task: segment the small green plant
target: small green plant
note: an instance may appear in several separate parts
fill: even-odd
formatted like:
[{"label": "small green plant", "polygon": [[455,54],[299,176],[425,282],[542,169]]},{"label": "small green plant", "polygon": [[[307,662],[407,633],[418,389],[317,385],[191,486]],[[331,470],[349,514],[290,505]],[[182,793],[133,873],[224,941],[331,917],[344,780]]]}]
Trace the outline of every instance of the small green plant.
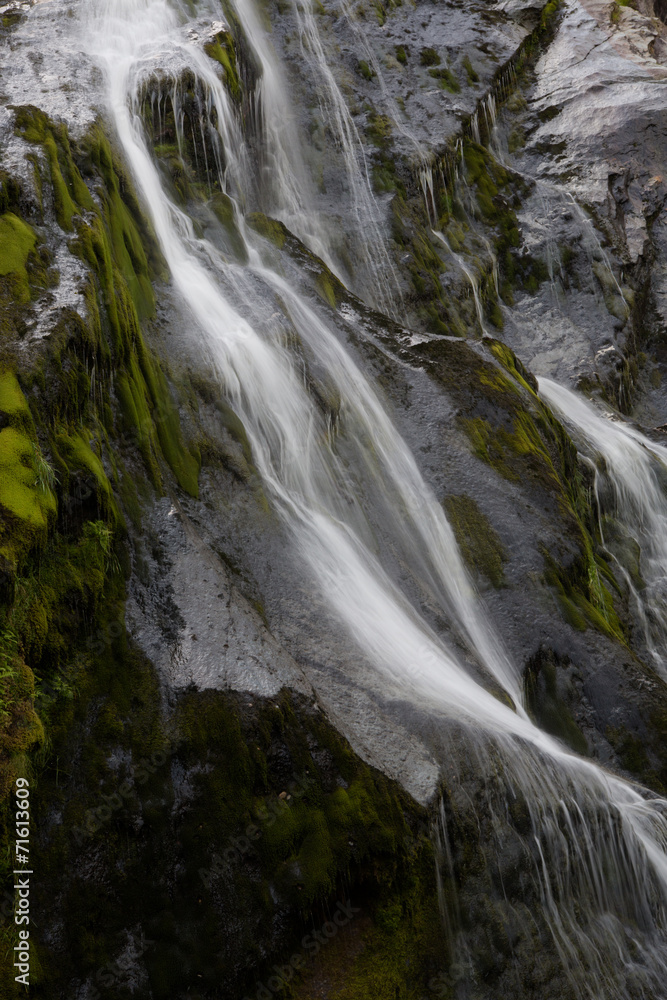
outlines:
[{"label": "small green plant", "polygon": [[365,60],[359,60],[357,67],[358,72],[367,80],[369,81],[375,76],[375,72],[373,70]]},{"label": "small green plant", "polygon": [[397,61],[403,65],[407,64],[408,59],[409,55],[409,51],[406,46],[401,45],[397,45],[395,49]]},{"label": "small green plant", "polygon": [[463,60],[463,66],[466,72],[469,85],[479,82],[479,76],[475,70],[468,55],[466,55]]},{"label": "small green plant", "polygon": [[438,80],[441,88],[450,92],[455,93],[460,91],[460,84],[450,69],[445,67],[434,69],[429,69],[429,75]]},{"label": "small green plant", "polygon": [[87,536],[96,541],[104,557],[104,561],[105,571],[110,571],[114,573],[120,572],[120,564],[113,550],[113,533],[106,523],[102,521],[87,522],[84,532]]},{"label": "small green plant", "polygon": [[50,464],[44,457],[38,445],[33,442],[33,461],[36,477],[34,485],[38,487],[42,494],[53,493],[58,480],[56,473]]},{"label": "small green plant", "polygon": [[420,55],[420,64],[423,66],[438,66],[441,62],[441,58],[434,48],[428,47],[422,49]]},{"label": "small green plant", "polygon": [[6,695],[4,682],[12,678],[16,673],[14,661],[18,655],[18,638],[11,629],[5,627],[0,630],[0,723],[4,722],[9,716],[9,704]]},{"label": "small green plant", "polygon": [[14,658],[18,655],[18,638],[12,630],[4,626],[0,631],[0,681],[14,673],[13,662]]},{"label": "small green plant", "polygon": [[525,130],[520,126],[515,126],[511,131],[508,137],[508,149],[511,154],[525,148],[526,143]]},{"label": "small green plant", "polygon": [[368,116],[367,132],[369,137],[373,144],[381,148],[388,142],[391,136],[391,121],[388,116],[370,112]]}]

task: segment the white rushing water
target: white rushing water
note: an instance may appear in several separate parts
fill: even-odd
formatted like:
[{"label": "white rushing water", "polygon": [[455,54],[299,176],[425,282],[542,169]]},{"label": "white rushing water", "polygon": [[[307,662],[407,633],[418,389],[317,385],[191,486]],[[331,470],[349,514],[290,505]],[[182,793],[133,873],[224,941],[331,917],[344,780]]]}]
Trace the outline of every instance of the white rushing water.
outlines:
[{"label": "white rushing water", "polygon": [[379,223],[379,215],[372,189],[369,170],[360,136],[332,69],[327,60],[317,24],[315,6],[308,0],[291,0],[297,26],[303,60],[309,68],[312,82],[315,86],[322,115],[335,140],[335,144],[341,155],[352,201],[353,217],[355,221],[355,240],[358,259],[355,278],[360,282],[357,292],[371,304],[390,314],[395,313],[400,304],[401,296],[397,277],[392,260],[387,252]]},{"label": "white rushing water", "polygon": [[[611,412],[604,415],[592,404],[576,393],[546,378],[539,378],[540,394],[568,428],[579,449],[594,465],[598,505],[606,516],[600,523],[600,533],[628,586],[644,629],[647,646],[654,665],[660,674],[667,679],[667,472],[667,448],[651,440]],[[637,566],[634,575],[623,560],[624,549],[631,558],[636,553]],[[628,552],[627,539],[635,543]]]},{"label": "white rushing water", "polygon": [[486,336],[488,332],[484,322],[484,317],[478,279],[473,269],[467,263],[464,257],[456,253],[451,247],[444,234],[436,230],[432,230],[433,236],[441,242],[449,253],[465,276],[470,286],[473,297],[477,319],[482,332]]},{"label": "white rushing water", "polygon": [[[519,788],[530,806],[533,846],[545,917],[575,988],[586,997],[655,996],[667,973],[663,907],[667,906],[667,804],[603,770],[593,762],[577,757],[537,728],[523,711],[520,677],[486,619],[468,579],[448,521],[369,382],[340,343],[333,330],[287,280],[265,266],[242,217],[249,154],[231,104],[208,59],[185,33],[186,14],[163,0],[89,0],[84,42],[106,73],[109,107],[127,160],[148,209],[174,285],[216,365],[227,396],[245,426],[263,483],[321,593],[397,696],[460,722],[473,734],[482,734],[501,756],[508,786]],[[140,107],[145,80],[165,65],[171,74],[186,66],[204,85],[217,112],[217,127],[225,164],[219,182],[234,200],[237,222],[246,244],[248,265],[230,264],[214,246],[196,235],[191,219],[170,200],[145,134]],[[392,580],[375,545],[367,495],[381,508],[386,533],[419,589],[437,603],[454,628],[453,640],[446,645]],[[300,364],[286,344],[285,327],[294,331],[328,376],[340,402],[335,427],[327,420],[304,386]],[[280,148],[290,134],[267,118],[280,113],[281,102],[264,100],[263,142],[269,147],[269,164],[297,154]],[[235,0],[235,9],[261,64],[266,57],[251,0]],[[517,710],[495,697],[471,676],[457,640],[513,701]],[[313,19],[297,0],[310,59],[324,60]],[[287,185],[276,184],[273,197],[286,193],[285,217],[297,217],[308,208]],[[280,325],[269,321],[277,302],[283,311]],[[332,115],[343,114],[331,87]],[[625,986],[638,981],[643,992],[630,995]],[[320,79],[327,79],[326,62],[319,66]]]},{"label": "white rushing water", "polygon": [[261,70],[254,97],[257,118],[266,132],[262,150],[265,159],[262,172],[262,187],[265,194],[265,206],[267,213],[280,219],[335,271],[339,271],[329,229],[319,213],[313,208],[312,182],[299,155],[299,142],[296,125],[287,96],[285,84],[274,52],[261,25],[258,13],[251,4],[235,3],[234,6],[241,18],[247,38],[257,56]]}]

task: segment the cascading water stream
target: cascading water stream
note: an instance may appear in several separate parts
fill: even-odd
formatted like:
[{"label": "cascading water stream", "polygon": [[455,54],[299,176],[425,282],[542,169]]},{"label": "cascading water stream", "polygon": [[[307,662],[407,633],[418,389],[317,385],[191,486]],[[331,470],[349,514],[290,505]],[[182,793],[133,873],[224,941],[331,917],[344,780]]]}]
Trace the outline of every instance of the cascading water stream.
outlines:
[{"label": "cascading water stream", "polygon": [[[159,62],[176,54],[198,78],[213,74],[199,49],[183,40],[181,17],[163,0],[107,0],[91,5],[85,42],[106,70],[110,107],[124,152],[146,202],[175,287],[215,361],[230,401],[246,428],[262,480],[320,590],[389,687],[385,692],[457,721],[488,743],[488,753],[500,755],[509,785],[519,788],[529,804],[533,833],[531,843],[547,921],[563,961],[581,997],[629,997],[624,984],[631,970],[647,996],[654,995],[667,974],[664,910],[667,905],[667,804],[571,753],[532,724],[522,708],[519,679],[482,612],[465,574],[449,523],[369,384],[329,327],[289,283],[263,265],[237,206],[238,224],[246,242],[248,267],[230,266],[216,248],[196,235],[191,220],[167,198],[137,110],[143,82]],[[437,599],[472,655],[513,700],[515,711],[472,678],[461,655],[431,630],[406,595],[394,583],[373,548],[373,530],[362,500],[367,489],[380,497],[389,516],[386,528],[422,590]],[[271,305],[282,300],[285,320],[326,370],[340,397],[338,427],[334,435],[303,385],[298,366],[277,329],[259,321],[258,288]],[[225,152],[227,191],[244,188],[242,140],[223,88],[211,80]],[[245,25],[247,0],[235,0],[239,18]],[[340,447],[352,461],[340,461]]]},{"label": "cascading water stream", "polygon": [[355,240],[361,274],[360,296],[386,313],[394,316],[401,303],[401,294],[398,278],[392,261],[386,250],[379,223],[379,213],[372,189],[369,170],[360,136],[326,56],[318,28],[313,6],[308,0],[291,0],[300,38],[302,55],[316,85],[321,110],[342,156],[351,197],[355,228]]},{"label": "cascading water stream", "polygon": [[300,147],[291,109],[278,63],[259,21],[259,16],[251,4],[233,4],[242,20],[245,33],[261,69],[254,97],[258,116],[266,132],[264,147],[267,158],[262,174],[263,188],[267,193],[267,214],[277,217],[298,236],[340,276],[340,266],[336,261],[330,233],[321,216],[313,207],[312,183],[301,158],[297,153]]},{"label": "cascading water stream", "polygon": [[[667,480],[667,448],[647,438],[637,430],[619,419],[602,416],[595,406],[570,390],[546,378],[539,378],[540,394],[568,428],[580,451],[592,461],[596,470],[595,483],[599,509],[608,516],[599,523],[602,537],[626,579],[644,627],[647,646],[656,669],[667,679],[667,500],[664,493]],[[616,542],[627,549],[623,538],[618,538],[618,526],[626,537],[633,541],[640,556],[634,582],[628,569],[614,552]]]},{"label": "cascading water stream", "polygon": [[[214,346],[229,391],[251,434],[258,464],[287,516],[315,539],[302,547],[308,553],[313,543],[319,552],[311,560],[318,566],[324,565],[320,538],[322,510],[330,513],[333,531],[340,536],[341,552],[350,549],[349,504],[339,499],[351,489],[334,451],[320,447],[320,416],[294,371],[292,359],[280,343],[268,343],[231,305],[215,282],[213,272],[221,283],[231,278],[238,294],[244,275],[226,263],[207,241],[196,239],[190,219],[166,199],[156,167],[146,148],[139,114],[131,114],[127,101],[137,101],[143,75],[150,70],[149,43],[138,43],[135,55],[126,57],[124,68],[117,58],[111,79],[113,112],[123,144],[151,210],[175,283]],[[248,257],[255,272],[290,297],[290,318],[300,334],[314,346],[335,379],[350,422],[356,423],[363,462],[383,477],[381,488],[400,508],[394,512],[397,524],[409,524],[401,548],[419,552],[419,560],[428,568],[423,585],[451,605],[470,646],[493,676],[520,703],[520,694],[514,672],[473,606],[472,592],[445,515],[421,478],[412,456],[392,426],[367,382],[313,310],[275,274],[263,268],[258,254],[248,242]],[[141,4],[143,12],[152,13],[164,37],[179,26],[162,0]],[[129,17],[139,5],[126,1],[111,5],[111,27],[125,24],[116,14],[124,9]],[[233,115],[223,91],[217,108],[220,117]],[[192,46],[191,66],[198,71],[204,59],[199,51]],[[335,556],[345,578],[347,557]],[[248,289],[247,312],[255,310]],[[230,125],[226,135],[239,136]],[[219,271],[226,266],[227,278]]]},{"label": "cascading water stream", "polygon": [[[479,288],[479,282],[474,272],[468,265],[463,257],[455,252],[451,247],[444,234],[436,230],[432,230],[432,234],[444,245],[448,252],[454,259],[466,278],[470,285],[478,321],[483,334],[488,335],[485,325],[483,310]],[[494,267],[494,281],[496,271]]]}]

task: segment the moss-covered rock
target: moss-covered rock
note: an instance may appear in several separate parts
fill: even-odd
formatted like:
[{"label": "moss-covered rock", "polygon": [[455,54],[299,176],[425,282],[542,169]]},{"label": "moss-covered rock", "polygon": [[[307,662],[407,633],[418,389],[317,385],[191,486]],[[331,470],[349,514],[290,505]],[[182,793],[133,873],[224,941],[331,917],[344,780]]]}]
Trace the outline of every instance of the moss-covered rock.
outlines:
[{"label": "moss-covered rock", "polygon": [[36,235],[32,228],[11,212],[0,215],[0,276],[12,275],[15,279],[15,295],[18,301],[25,303],[30,299],[30,292],[28,276],[26,265],[29,255],[36,245]]},{"label": "moss-covered rock", "polygon": [[235,101],[240,101],[242,93],[234,41],[230,33],[223,31],[205,45],[205,53],[222,67],[224,83],[232,97]]},{"label": "moss-covered rock", "polygon": [[[58,943],[40,935],[36,947],[53,996],[66,996],[75,980],[99,987],[123,950],[123,929],[132,927],[146,946],[133,964],[139,980],[137,996],[170,997],[214,989],[219,997],[250,996],[297,952],[305,959],[290,977],[295,996],[311,970],[305,936],[327,922],[339,900],[352,908],[355,924],[374,936],[380,950],[355,972],[354,998],[365,983],[408,983],[423,988],[442,951],[432,850],[424,832],[426,815],[396,785],[360,761],[321,713],[302,699],[285,694],[272,701],[216,691],[181,693],[166,718],[154,712],[155,677],[145,662],[118,638],[100,652],[111,666],[91,672],[67,727],[61,724],[53,739],[62,772],[45,771],[41,777],[39,817],[42,833],[37,850],[45,899],[66,865],[72,875],[58,898],[66,936]],[[67,916],[86,906],[87,926],[83,936]],[[65,821],[55,826],[47,818],[55,805]],[[413,955],[409,969],[392,951],[400,945],[400,955]],[[74,769],[73,754],[85,763]]]},{"label": "moss-covered rock", "polygon": [[424,364],[434,377],[444,385],[458,406],[457,422],[468,438],[474,454],[504,478],[533,493],[543,507],[561,523],[563,544],[559,551],[544,550],[544,578],[554,589],[564,617],[575,628],[595,627],[617,641],[625,642],[624,630],[614,600],[617,584],[597,549],[599,528],[577,460],[576,449],[563,427],[536,395],[534,378],[506,346],[487,338],[485,353],[474,351],[469,345],[449,340],[434,341],[411,349],[410,354]]},{"label": "moss-covered rock", "polygon": [[246,216],[246,221],[249,226],[272,244],[278,249],[282,249],[284,245],[288,232],[284,224],[261,213],[255,212]]},{"label": "moss-covered rock", "polygon": [[[11,775],[34,766],[34,749],[44,741],[44,727],[52,707],[66,703],[86,672],[85,659],[74,662],[77,643],[101,612],[100,597],[109,580],[122,587],[121,560],[126,529],[122,511],[123,481],[129,479],[123,461],[135,462],[140,454],[159,489],[168,464],[183,488],[197,494],[198,460],[183,443],[178,411],[162,370],[145,345],[139,319],[153,313],[152,277],[159,275],[161,261],[126,175],[118,166],[107,140],[96,126],[76,148],[70,144],[66,131],[34,108],[15,109],[17,131],[29,142],[42,147],[49,174],[43,177],[45,190],[50,185],[57,222],[76,235],[70,246],[90,268],[87,318],[63,309],[48,339],[28,356],[9,351],[0,369],[0,552],[2,575],[0,618],[0,656],[8,671],[0,680],[6,711],[0,723],[0,765],[5,795]],[[21,210],[20,188],[3,180],[6,202],[14,211],[0,217],[11,238],[4,242],[6,274],[13,277],[24,267],[21,279],[32,290],[37,236],[28,223],[13,213]],[[2,323],[17,303],[0,302]],[[84,171],[96,187],[95,201],[80,173]]]},{"label": "moss-covered rock", "polygon": [[444,504],[449,521],[454,531],[462,555],[468,566],[484,577],[496,588],[504,585],[504,570],[503,565],[507,558],[502,542],[490,523],[473,498],[464,494],[445,496]]},{"label": "moss-covered rock", "polygon": [[[46,533],[49,516],[55,513],[56,503],[53,493],[48,489],[40,489],[34,464],[34,444],[28,436],[11,427],[6,427],[0,433],[0,509],[5,519],[14,519],[18,524],[16,529],[21,535],[21,547],[28,547]],[[3,548],[5,554],[12,550],[12,544],[8,539]],[[3,525],[5,535],[14,534],[8,525]]]},{"label": "moss-covered rock", "polygon": [[562,660],[549,650],[540,650],[527,664],[525,675],[526,706],[539,726],[547,732],[562,740],[578,753],[586,755],[588,751],[587,742],[571,711],[570,703],[577,698],[570,678],[565,676],[568,663]]}]

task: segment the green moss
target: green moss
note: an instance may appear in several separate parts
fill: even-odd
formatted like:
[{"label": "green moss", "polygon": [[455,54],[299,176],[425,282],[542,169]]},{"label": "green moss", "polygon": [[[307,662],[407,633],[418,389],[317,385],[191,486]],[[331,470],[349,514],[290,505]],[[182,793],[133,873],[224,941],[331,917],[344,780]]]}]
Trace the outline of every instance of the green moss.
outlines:
[{"label": "green moss", "polygon": [[[99,192],[102,197],[104,226],[93,227],[92,245],[84,247],[90,264],[98,269],[103,268],[107,290],[113,266],[118,268],[128,288],[139,320],[153,315],[155,310],[151,278],[151,267],[144,246],[151,246],[152,236],[143,218],[126,178],[115,161],[108,141],[100,128],[95,127],[87,136],[84,144],[86,152],[104,180],[104,188]],[[78,232],[79,239],[86,241],[85,231],[80,228]],[[154,253],[153,270],[157,262]]]},{"label": "green moss", "polygon": [[379,148],[385,147],[391,137],[392,127],[391,119],[387,116],[373,112],[369,112],[368,117],[368,121],[366,130],[371,142]]},{"label": "green moss", "polygon": [[469,85],[479,82],[479,76],[475,70],[468,55],[466,55],[463,60],[462,64],[466,74]]},{"label": "green moss", "polygon": [[438,80],[440,88],[448,91],[452,93],[457,93],[461,90],[460,85],[454,73],[447,67],[429,69],[429,75]]},{"label": "green moss", "polygon": [[7,796],[14,779],[22,770],[25,775],[26,755],[38,749],[45,741],[44,728],[34,709],[34,674],[18,656],[14,655],[9,666],[4,668],[0,680],[0,797],[4,800]]},{"label": "green moss", "polygon": [[269,218],[261,213],[251,213],[246,217],[246,221],[250,227],[270,242],[279,249],[283,248],[285,241],[287,232],[283,224],[277,220]]},{"label": "green moss", "polygon": [[242,89],[238,71],[236,53],[234,41],[230,34],[217,35],[215,40],[206,44],[204,48],[206,54],[223,68],[225,85],[233,99],[238,102],[242,96]]},{"label": "green moss", "polygon": [[110,484],[99,458],[92,450],[88,439],[92,432],[82,429],[71,435],[60,434],[55,438],[61,452],[67,455],[69,466],[76,468],[82,468],[88,470],[98,483],[101,490],[106,494],[110,494],[111,490]]},{"label": "green moss", "polygon": [[357,64],[357,72],[365,79],[369,81],[376,75],[373,70],[365,60],[359,60]]},{"label": "green moss", "polygon": [[[217,989],[223,969],[230,993],[254,995],[252,984],[270,977],[272,965],[287,962],[306,934],[336,908],[336,899],[351,899],[356,911],[350,930],[374,933],[384,961],[402,942],[394,973],[399,976],[406,954],[414,955],[404,980],[422,988],[443,945],[438,914],[432,850],[422,829],[427,814],[396,785],[360,761],[324,717],[303,700],[283,693],[271,701],[217,691],[179,694],[170,721],[160,719],[158,678],[121,636],[110,644],[93,645],[77,697],[60,706],[52,733],[53,763],[40,779],[38,827],[55,807],[64,820],[35,839],[35,858],[42,874],[34,905],[50,897],[65,867],[75,873],[57,898],[58,913],[87,911],[87,933],[67,929],[63,941],[38,937],[46,979],[52,991],[65,993],[73,977],[94,981],[98,970],[117,957],[122,927],[141,925],[151,945],[140,960],[151,995],[157,998]],[[110,890],[104,897],[82,866],[92,848],[96,855],[96,871]],[[171,776],[186,772],[191,794],[174,810],[176,789]],[[223,916],[237,907],[247,916],[232,928]],[[155,874],[148,882],[142,875],[148,865]],[[356,965],[354,978],[371,975]],[[297,976],[290,987],[300,996]]]},{"label": "green moss", "polygon": [[510,430],[504,427],[497,428],[484,417],[461,418],[460,423],[470,439],[475,454],[492,467],[505,478],[511,481],[520,481],[522,477],[523,463],[514,462],[515,457],[527,458],[534,470],[540,477],[549,476],[557,483],[550,457],[545,450],[532,418],[525,414],[518,413]]},{"label": "green moss", "polygon": [[385,192],[399,192],[404,195],[406,191],[401,180],[397,177],[394,160],[391,155],[382,152],[372,166],[372,177],[374,190],[379,193]]},{"label": "green moss", "polygon": [[72,249],[92,268],[100,283],[103,295],[104,304],[113,335],[113,349],[122,355],[126,352],[129,331],[128,327],[134,318],[128,308],[128,294],[122,283],[120,272],[114,265],[108,232],[101,217],[96,217],[90,224],[82,223],[77,228],[77,239],[72,245]]},{"label": "green moss", "polygon": [[407,64],[409,56],[409,50],[407,46],[401,45],[397,45],[395,48],[396,58],[399,63],[403,65]]},{"label": "green moss", "polygon": [[511,153],[516,153],[525,147],[526,143],[526,134],[524,128],[518,125],[513,127],[508,136],[508,151]]},{"label": "green moss", "polygon": [[55,436],[55,442],[60,458],[65,460],[67,471],[82,470],[88,473],[95,484],[98,503],[106,515],[115,522],[120,518],[113,496],[111,486],[100,459],[90,446],[92,432],[83,427],[72,433],[60,433]]},{"label": "green moss", "polygon": [[636,776],[642,776],[651,768],[646,748],[642,741],[625,727],[608,727],[606,733],[607,738],[618,754],[622,767]]},{"label": "green moss", "polygon": [[[110,146],[97,127],[73,150],[63,126],[56,125],[34,108],[16,108],[17,129],[27,140],[44,146],[60,224],[78,229],[71,246],[92,270],[85,290],[88,318],[64,310],[43,349],[38,366],[23,365],[20,382],[33,391],[34,413],[29,408],[15,374],[0,368],[0,411],[4,423],[0,436],[0,547],[10,579],[3,592],[10,602],[0,609],[0,627],[15,637],[17,662],[47,671],[50,694],[42,700],[43,711],[73,694],[79,667],[66,679],[59,672],[72,657],[71,642],[100,611],[99,598],[106,581],[119,575],[121,557],[128,564],[122,541],[124,526],[112,490],[120,475],[113,451],[116,434],[132,425],[123,447],[142,451],[159,487],[159,455],[165,456],[181,486],[196,496],[198,460],[182,443],[178,414],[163,373],[145,347],[138,318],[153,311],[151,280],[161,261],[126,176],[116,164]],[[31,230],[4,214],[1,222],[24,241],[19,256],[29,256],[37,240]],[[78,167],[98,181],[99,205],[93,202]],[[0,780],[15,766],[16,749],[5,760],[0,752]],[[12,185],[3,185],[5,207],[21,203]],[[113,470],[109,479],[101,458],[104,452]],[[37,443],[36,431],[46,444],[48,459]],[[118,399],[133,418],[123,421]],[[29,261],[29,275],[34,277],[35,265]],[[56,521],[56,493],[61,517]],[[77,218],[85,210],[88,222]],[[117,392],[112,391],[112,367]]]},{"label": "green moss", "polygon": [[441,58],[434,48],[430,47],[426,47],[421,50],[420,57],[420,64],[423,66],[435,66],[440,64]]},{"label": "green moss", "polygon": [[32,425],[32,418],[27,401],[20,387],[15,374],[9,371],[0,371],[0,410],[13,426],[20,427]]},{"label": "green moss", "polygon": [[504,319],[500,307],[496,301],[491,300],[487,302],[487,314],[490,321],[496,329],[502,330],[504,326]]},{"label": "green moss", "polygon": [[486,345],[493,355],[519,384],[525,390],[537,398],[538,383],[535,377],[523,364],[510,348],[500,341],[495,340],[491,341],[486,340]]},{"label": "green moss", "polygon": [[328,269],[320,272],[316,278],[316,287],[319,294],[333,309],[337,308],[339,300],[339,294],[342,289],[342,285]]},{"label": "green moss", "polygon": [[200,466],[200,458],[185,446],[182,436],[178,411],[171,399],[166,381],[161,371],[156,368],[156,408],[153,413],[153,420],[157,427],[157,434],[162,452],[177,480],[181,488],[194,497],[198,497],[198,478]]},{"label": "green moss", "polygon": [[[41,779],[55,773],[55,805],[57,809],[63,783],[75,768],[61,764],[77,722],[87,711],[85,762],[76,771],[98,799],[101,780],[108,772],[102,747],[127,736],[126,745],[139,754],[165,740],[155,723],[160,694],[146,683],[146,664],[128,654],[123,627],[124,567],[130,567],[123,524],[113,493],[123,461],[113,459],[123,424],[114,385],[132,383],[131,404],[141,412],[148,458],[156,469],[162,452],[183,487],[196,495],[198,460],[183,445],[177,412],[163,373],[144,344],[138,316],[152,313],[151,277],[160,262],[128,181],[115,163],[109,146],[95,129],[79,147],[71,149],[66,131],[33,109],[18,109],[17,126],[29,140],[42,145],[48,166],[43,181],[51,186],[59,225],[78,230],[72,247],[91,269],[86,289],[87,318],[64,310],[41,349],[38,364],[22,357],[20,379],[4,366],[0,368],[0,551],[2,567],[2,601],[0,605],[0,826],[7,845],[8,796],[17,773]],[[39,262],[45,255],[31,230],[18,218],[15,224],[4,211],[0,225],[25,241],[19,248],[30,284],[37,284]],[[93,203],[79,172],[80,167],[98,182],[99,203]],[[4,184],[2,208],[21,210],[13,186]],[[140,435],[128,434],[122,441],[123,456],[137,455]],[[63,869],[60,843],[45,863],[44,871]],[[11,983],[11,945],[0,956],[3,978]],[[2,238],[10,278],[13,274],[15,245]],[[83,937],[98,954],[101,938],[94,926]],[[41,947],[33,954],[36,983],[42,975]],[[54,982],[48,947],[43,975],[48,983]],[[131,735],[124,730],[129,712],[133,720]],[[20,388],[30,391],[31,411]],[[106,476],[102,455],[112,471]]]},{"label": "green moss", "polygon": [[[519,287],[534,293],[549,274],[545,263],[525,252],[519,253],[521,237],[515,210],[531,188],[525,179],[511,172],[496,160],[490,150],[480,144],[467,140],[463,147],[463,160],[468,184],[475,194],[474,213],[483,224],[493,228],[494,254],[499,264],[500,294],[507,305],[513,304],[513,287]],[[434,173],[436,184],[435,201],[441,216],[439,224],[450,238],[452,225],[457,221],[451,215],[461,214],[461,206],[457,203],[451,183]],[[497,300],[496,286],[489,283],[483,291],[487,314],[490,320],[498,329],[502,329],[503,319]],[[465,236],[463,240],[450,239],[451,244],[457,252],[464,250]],[[433,70],[433,74],[443,74],[443,80],[448,70]],[[460,222],[466,221],[462,214]]]},{"label": "green moss", "polygon": [[125,370],[119,375],[117,389],[126,428],[136,432],[138,444],[153,482],[157,484],[160,478],[156,455],[158,446],[172,470],[180,486],[192,495],[197,495],[198,459],[189,452],[182,439],[178,411],[170,397],[165,378],[145,347],[139,323],[140,316],[150,315],[155,309],[150,278],[151,266],[143,245],[150,244],[150,236],[126,181],[116,166],[108,141],[96,128],[86,140],[87,153],[103,177],[105,185],[101,192],[104,212],[90,223],[79,223],[74,248],[90,266],[98,277],[113,335],[113,348],[125,363]]},{"label": "green moss", "polygon": [[393,217],[393,235],[395,242],[409,251],[405,265],[414,290],[414,301],[418,318],[431,332],[442,335],[465,335],[465,327],[458,314],[455,302],[444,292],[440,278],[445,266],[434,245],[430,228],[424,227],[420,209],[419,215],[407,201],[404,187],[396,184],[396,195],[392,200],[391,206]]},{"label": "green moss", "polygon": [[554,589],[563,618],[573,627],[581,631],[589,627],[593,627],[612,639],[625,643],[624,630],[614,606],[613,598],[601,578],[601,569],[595,556],[590,538],[584,534],[583,539],[583,556],[576,567],[568,572],[558,565],[548,553],[544,552],[545,566],[545,580]]},{"label": "green moss", "polygon": [[68,232],[73,229],[73,219],[82,209],[91,210],[95,207],[91,196],[74,162],[65,125],[56,125],[40,110],[32,106],[14,108],[17,132],[29,142],[42,144],[48,162],[56,215],[59,225]]},{"label": "green moss", "polygon": [[[576,452],[562,428],[538,399],[519,372],[516,359],[510,369],[486,361],[465,346],[444,342],[420,347],[417,353],[431,358],[438,376],[444,380],[450,390],[466,403],[458,421],[469,436],[477,454],[506,478],[516,481],[529,479],[560,498],[561,506],[569,509],[571,502],[564,484],[576,468]],[[501,344],[494,352],[510,351]],[[567,474],[561,479],[561,470]]]},{"label": "green moss", "polygon": [[32,228],[11,212],[5,212],[0,218],[0,276],[13,275],[16,279],[16,287],[15,296],[18,302],[27,303],[30,298],[30,289],[26,264],[29,256],[36,244],[36,235]]},{"label": "green moss", "polygon": [[236,215],[233,202],[224,192],[216,192],[211,200],[211,208],[224,229],[228,248],[235,258],[242,263],[247,263],[248,255],[244,240],[237,226]]},{"label": "green moss", "polygon": [[126,431],[136,435],[135,439],[152,482],[156,486],[160,481],[159,469],[156,462],[153,445],[154,435],[149,408],[142,379],[137,380],[138,371],[134,364],[135,373],[122,373],[118,378],[116,388],[124,427]]},{"label": "green moss", "polygon": [[59,224],[65,231],[72,231],[72,221],[73,217],[78,214],[77,207],[71,195],[62,173],[58,156],[58,150],[52,135],[46,135],[43,144],[48,160],[51,176],[51,180],[55,203],[56,215]]},{"label": "green moss", "polygon": [[468,143],[464,148],[464,159],[468,177],[468,183],[477,189],[477,201],[484,216],[492,222],[497,221],[498,211],[492,200],[498,195],[499,187],[506,186],[508,178],[503,168],[497,168],[488,151],[483,147],[475,143]]},{"label": "green moss", "polygon": [[563,531],[577,554],[562,567],[545,551],[545,580],[553,587],[565,619],[576,628],[594,627],[608,636],[625,644],[624,631],[607,584],[612,585],[608,569],[596,552],[598,521],[592,510],[577,461],[576,449],[563,428],[536,395],[534,378],[506,346],[497,341],[488,341],[488,348],[496,364],[490,364],[464,344],[442,341],[416,347],[412,351],[434,376],[443,381],[460,407],[458,421],[470,440],[474,453],[506,479],[540,492],[543,500],[561,520]]},{"label": "green moss", "polygon": [[564,666],[559,659],[549,652],[541,651],[530,660],[525,673],[526,707],[541,728],[562,740],[576,752],[585,755],[589,754],[587,742],[559,689],[559,672],[563,672]]},{"label": "green moss", "polygon": [[447,947],[441,929],[441,919],[433,907],[429,886],[433,861],[430,846],[423,842],[414,842],[410,854],[410,879],[370,903],[342,934],[329,943],[318,958],[317,969],[304,974],[294,989],[295,1000],[314,1000],[321,995],[321,982],[327,982],[329,995],[338,1000],[384,1000],[395,997],[420,998],[433,978],[433,972],[447,964]]},{"label": "green moss", "polygon": [[503,565],[507,558],[504,548],[496,532],[473,498],[463,495],[448,495],[443,502],[462,555],[468,565],[487,579],[493,586],[498,588],[504,585],[504,570]]},{"label": "green moss", "polygon": [[[50,491],[44,492],[38,488],[34,463],[34,450],[33,443],[28,436],[12,427],[6,427],[0,433],[0,505],[5,513],[21,522],[20,533],[28,543],[36,541],[38,537],[44,537],[50,516],[55,513],[56,507],[55,497]],[[5,547],[5,538],[3,538],[3,550]]]}]

